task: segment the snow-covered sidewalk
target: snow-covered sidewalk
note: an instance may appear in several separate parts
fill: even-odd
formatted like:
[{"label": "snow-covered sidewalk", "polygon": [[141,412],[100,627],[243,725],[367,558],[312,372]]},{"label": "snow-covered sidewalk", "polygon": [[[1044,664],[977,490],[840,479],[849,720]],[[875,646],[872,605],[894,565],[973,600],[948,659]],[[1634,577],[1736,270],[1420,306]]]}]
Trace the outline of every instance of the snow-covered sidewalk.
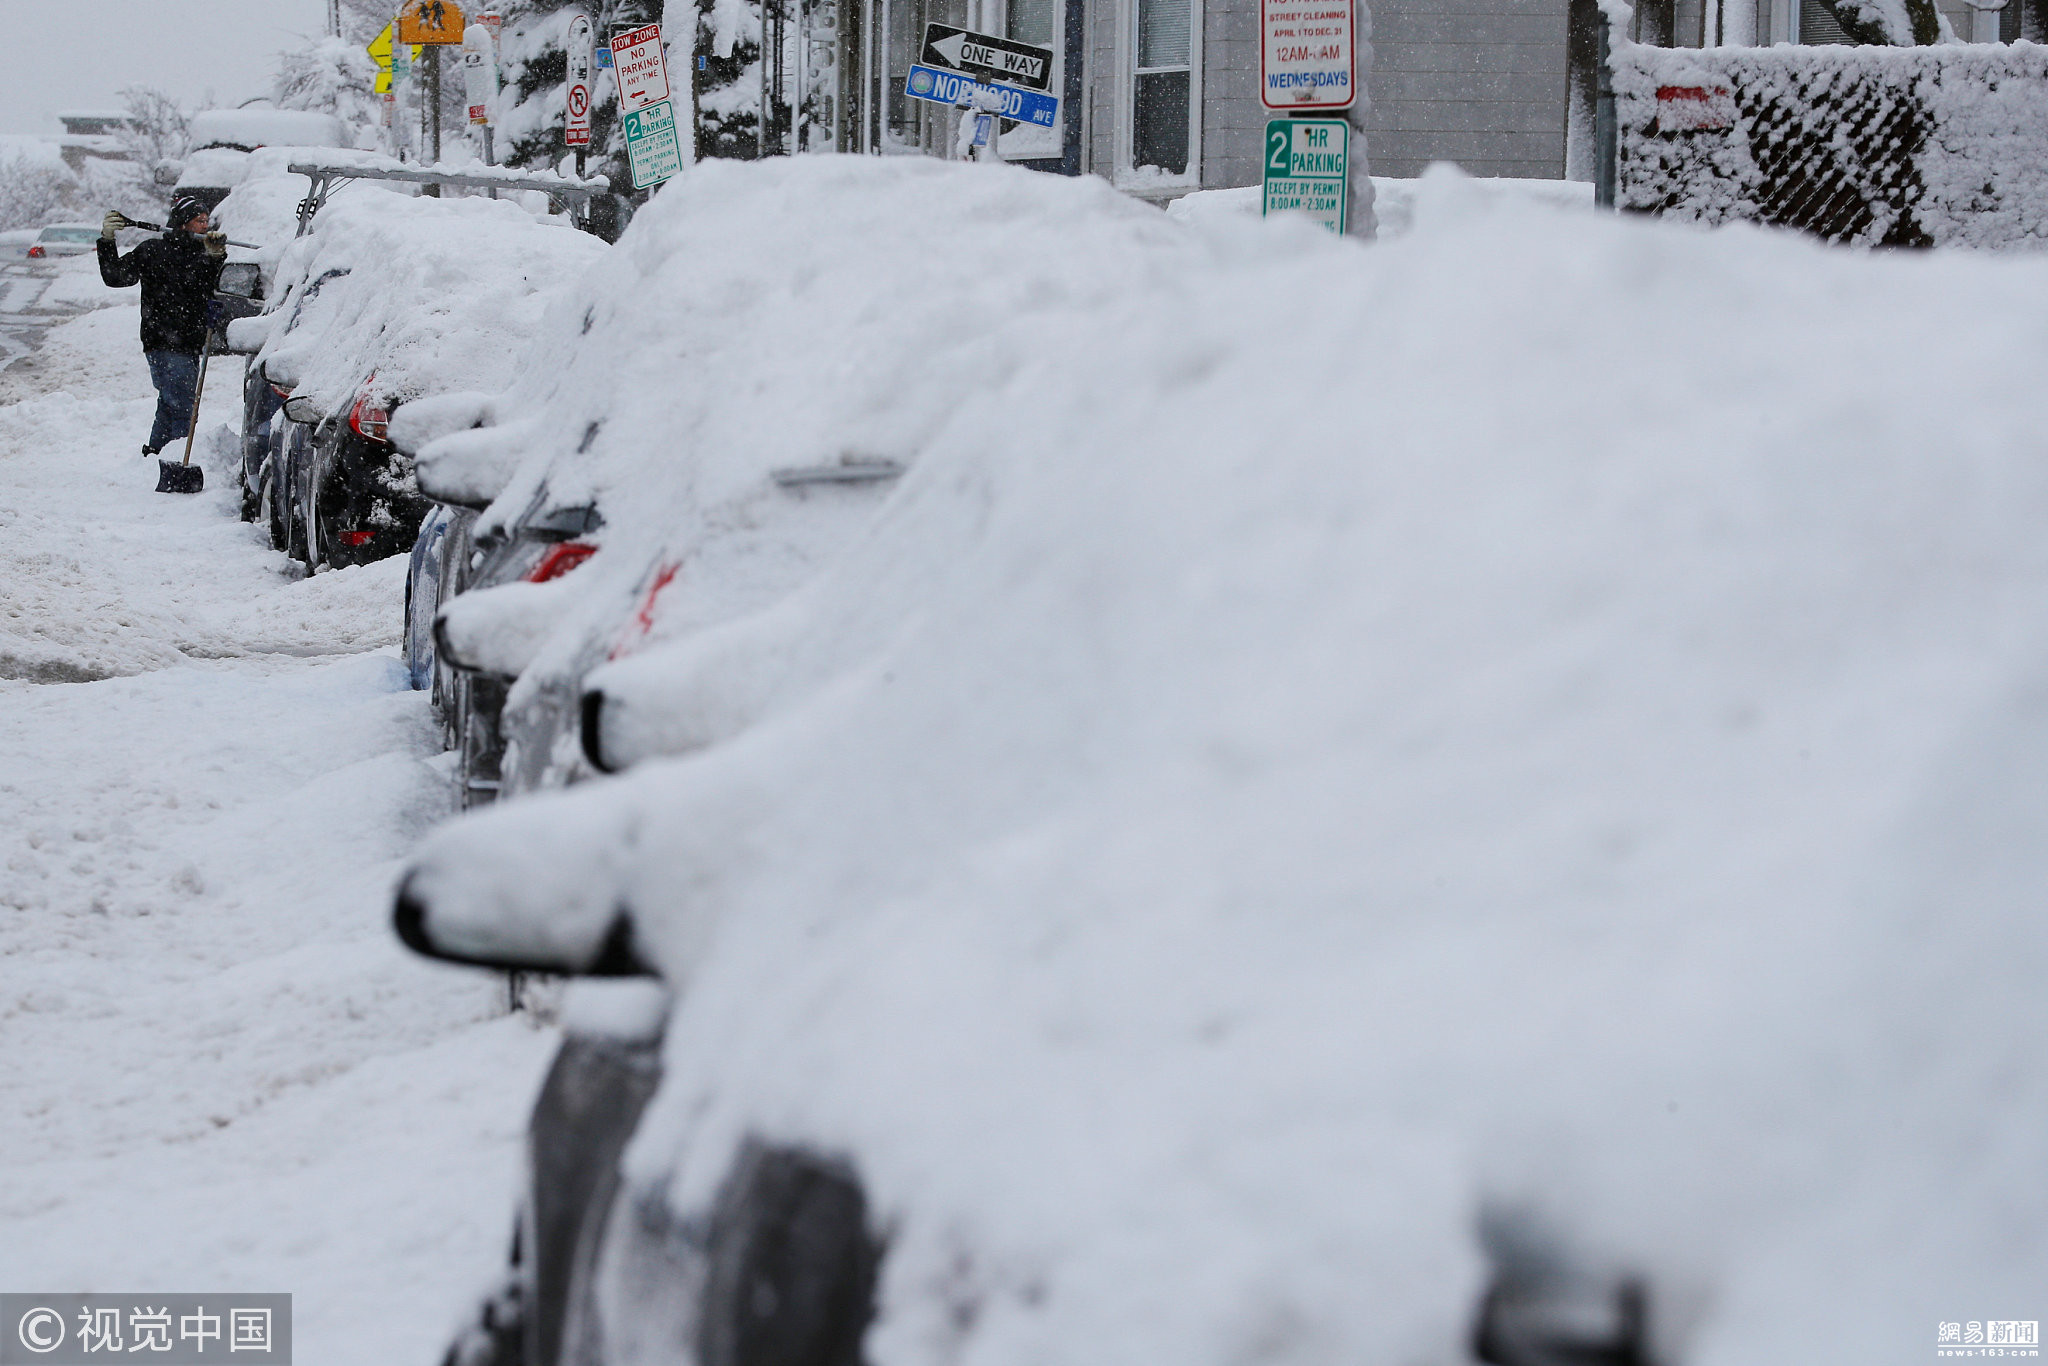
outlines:
[{"label": "snow-covered sidewalk", "polygon": [[[295,1295],[297,1359],[314,1364],[430,1361],[502,1249],[520,1130],[550,1039],[502,1009],[502,987],[485,975],[412,960],[390,936],[386,918],[392,865],[449,806],[425,695],[407,691],[397,652],[403,560],[304,580],[236,516],[232,471],[215,467],[196,499],[155,494],[155,465],[137,454],[152,405],[131,302],[96,311],[51,333],[39,368],[66,386],[0,408],[0,955],[0,1286],[11,1291],[288,1291]],[[202,431],[233,421],[239,402],[240,362],[228,359],[210,377]]]}]

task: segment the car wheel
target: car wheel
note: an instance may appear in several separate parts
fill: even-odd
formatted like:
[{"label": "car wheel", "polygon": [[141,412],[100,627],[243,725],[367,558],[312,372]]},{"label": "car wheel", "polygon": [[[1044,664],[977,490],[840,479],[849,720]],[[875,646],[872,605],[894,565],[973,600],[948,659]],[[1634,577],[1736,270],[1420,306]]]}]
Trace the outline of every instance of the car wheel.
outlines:
[{"label": "car wheel", "polygon": [[296,515],[294,519],[297,538],[297,556],[309,576],[315,572],[321,560],[321,548],[318,542],[318,521],[311,506],[312,498],[308,497],[294,500]]},{"label": "car wheel", "polygon": [[861,1343],[874,1311],[875,1282],[883,1250],[867,1228],[865,1195],[854,1173],[845,1165],[801,1150],[748,1143],[721,1195],[713,1218],[698,1344],[698,1366],[862,1366]]},{"label": "car wheel", "polygon": [[456,738],[460,753],[461,807],[467,809],[493,802],[500,792],[503,746],[499,730],[506,685],[502,679],[463,671],[457,677]]},{"label": "car wheel", "polygon": [[285,513],[285,502],[279,495],[279,472],[274,458],[265,460],[259,474],[258,501],[258,519],[265,524],[272,550],[289,551],[289,537]]}]

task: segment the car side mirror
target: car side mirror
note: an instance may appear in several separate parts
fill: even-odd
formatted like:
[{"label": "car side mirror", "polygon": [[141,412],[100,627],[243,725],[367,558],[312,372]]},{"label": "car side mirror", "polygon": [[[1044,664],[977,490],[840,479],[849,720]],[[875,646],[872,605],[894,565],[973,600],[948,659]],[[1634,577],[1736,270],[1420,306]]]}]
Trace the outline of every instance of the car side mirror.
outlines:
[{"label": "car side mirror", "polygon": [[256,262],[231,262],[223,266],[216,288],[218,294],[232,298],[255,301],[262,298],[261,268]]},{"label": "car side mirror", "polygon": [[317,402],[309,396],[295,395],[285,400],[283,406],[287,418],[294,422],[305,424],[315,424],[324,416]]},{"label": "car side mirror", "polygon": [[505,488],[517,468],[525,428],[483,427],[448,434],[426,444],[416,455],[415,476],[420,492],[435,502],[480,511],[489,506]]},{"label": "car side mirror", "polygon": [[575,939],[557,934],[522,935],[518,924],[483,927],[448,923],[446,916],[436,916],[433,899],[422,891],[418,872],[403,881],[394,904],[393,926],[402,943],[419,954],[442,961],[491,969],[595,977],[657,977],[636,948],[631,918],[622,910],[616,911],[599,933]]}]

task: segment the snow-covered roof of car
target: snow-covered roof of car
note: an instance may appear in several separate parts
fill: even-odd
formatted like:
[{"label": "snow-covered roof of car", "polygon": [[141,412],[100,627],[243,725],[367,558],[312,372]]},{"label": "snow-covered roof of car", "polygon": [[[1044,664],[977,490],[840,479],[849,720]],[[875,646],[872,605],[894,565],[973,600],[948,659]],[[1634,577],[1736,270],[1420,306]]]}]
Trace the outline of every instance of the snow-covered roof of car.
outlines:
[{"label": "snow-covered roof of car", "polygon": [[176,188],[202,187],[207,188],[231,188],[239,184],[247,173],[252,153],[236,148],[214,146],[198,149],[188,154],[176,182]]},{"label": "snow-covered roof of car", "polygon": [[206,110],[193,115],[189,121],[189,133],[192,145],[198,149],[229,144],[247,149],[270,145],[293,145],[305,147],[339,147],[349,145],[342,124],[334,115],[313,111],[251,108]]},{"label": "snow-covered roof of car", "polygon": [[400,402],[426,394],[496,387],[504,382],[538,329],[548,296],[566,287],[606,251],[600,240],[557,223],[545,223],[514,203],[475,198],[417,198],[372,189],[328,203],[306,236],[289,243],[274,274],[280,313],[290,307],[290,291],[338,271],[348,271],[346,288],[323,290],[320,307],[290,329],[273,331],[260,356],[270,372],[331,413],[342,411],[373,372],[379,397]]},{"label": "snow-covered roof of car", "polygon": [[[1510,1211],[1564,1264],[1643,1278],[1661,1359],[1706,1365],[1888,1358],[1972,1305],[2028,1305],[2047,1275],[2037,1137],[2048,1096],[2042,707],[2048,499],[2034,405],[2048,262],[1844,253],[1794,239],[1473,201],[1453,178],[1429,186],[1407,239],[1370,250],[1300,222],[1221,221],[1185,230],[1096,186],[989,167],[809,158],[688,173],[659,194],[597,274],[589,351],[561,368],[608,419],[589,479],[634,481],[657,518],[771,460],[856,444],[916,457],[869,535],[789,602],[669,663],[700,697],[749,719],[698,753],[454,822],[428,841],[414,873],[478,925],[633,910],[639,942],[678,990],[659,1093],[625,1161],[629,1183],[701,1212],[744,1134],[849,1156],[889,1241],[870,1356],[898,1363],[1463,1361],[1488,1264],[1476,1230]],[[629,281],[663,302],[628,310]]]}]

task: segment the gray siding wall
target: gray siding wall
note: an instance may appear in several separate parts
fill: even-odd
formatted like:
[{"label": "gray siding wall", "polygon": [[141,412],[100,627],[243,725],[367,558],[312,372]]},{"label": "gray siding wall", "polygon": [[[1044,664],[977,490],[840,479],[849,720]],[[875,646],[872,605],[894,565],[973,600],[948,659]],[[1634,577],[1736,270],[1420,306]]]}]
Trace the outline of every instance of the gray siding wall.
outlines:
[{"label": "gray siding wall", "polygon": [[[1565,170],[1568,0],[1365,0],[1371,7],[1372,61],[1365,88],[1372,105],[1367,121],[1367,155],[1374,174],[1413,177],[1435,160],[1453,161],[1474,175],[1558,178]],[[1201,185],[1207,189],[1258,183],[1262,132],[1268,114],[1258,99],[1258,0],[1202,0]],[[1116,68],[1117,9],[1114,0],[1090,0],[1087,25],[1088,169],[1111,176],[1120,97]]]},{"label": "gray siding wall", "polygon": [[1433,160],[1454,161],[1474,175],[1556,178],[1564,173],[1567,72],[1567,0],[1382,0],[1374,5],[1374,63],[1366,88],[1373,106],[1367,121],[1369,162],[1375,175],[1416,176]]}]

